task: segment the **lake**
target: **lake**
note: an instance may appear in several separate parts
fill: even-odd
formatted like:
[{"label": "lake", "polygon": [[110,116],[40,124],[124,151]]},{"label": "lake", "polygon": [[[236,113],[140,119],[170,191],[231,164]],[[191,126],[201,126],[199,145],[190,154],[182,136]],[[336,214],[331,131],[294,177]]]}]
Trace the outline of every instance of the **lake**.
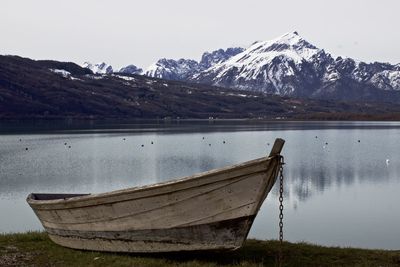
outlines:
[{"label": "lake", "polygon": [[[400,122],[258,122],[238,121],[212,122],[114,122],[110,121],[52,122],[35,121],[31,122],[0,122],[0,232],[16,232],[44,229],[24,199],[32,192],[96,193],[164,181],[261,157],[269,153],[275,138],[279,137],[287,140],[282,152],[285,158],[284,238],[289,241],[301,241],[332,246],[347,246],[367,248],[400,249],[400,147]],[[262,239],[278,239],[278,188],[277,183],[261,208],[248,237]]]}]

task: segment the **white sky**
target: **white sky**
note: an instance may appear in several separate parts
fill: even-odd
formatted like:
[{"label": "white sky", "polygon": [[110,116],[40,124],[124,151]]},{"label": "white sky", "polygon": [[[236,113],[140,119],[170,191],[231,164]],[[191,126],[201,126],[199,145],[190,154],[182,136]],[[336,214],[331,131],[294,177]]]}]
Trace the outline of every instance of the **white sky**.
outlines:
[{"label": "white sky", "polygon": [[87,60],[93,62],[105,61],[116,68],[130,64],[145,68],[160,58],[191,58],[199,60],[203,52],[234,46],[247,46],[257,40],[266,40],[274,38],[287,32],[297,30],[301,36],[318,47],[336,55],[343,55],[368,62],[375,61],[400,63],[400,1],[396,0],[285,0],[281,1],[275,0],[203,0],[199,1],[183,0],[112,0],[70,0],[66,1],[48,0],[0,0],[0,54],[13,54],[36,59],[51,59],[81,63]]}]

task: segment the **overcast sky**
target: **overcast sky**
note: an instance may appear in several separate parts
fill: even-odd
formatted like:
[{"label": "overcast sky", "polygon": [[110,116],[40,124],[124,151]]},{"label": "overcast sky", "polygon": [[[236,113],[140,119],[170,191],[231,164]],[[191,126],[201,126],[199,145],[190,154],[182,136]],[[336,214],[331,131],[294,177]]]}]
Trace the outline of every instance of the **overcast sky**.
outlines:
[{"label": "overcast sky", "polygon": [[106,0],[70,0],[66,1],[48,0],[0,0],[0,54],[14,54],[37,59],[51,59],[81,63],[87,60],[93,62],[103,61],[112,64],[115,68],[131,64],[144,68],[160,58],[191,58],[199,60],[203,52],[235,46],[247,46],[257,40],[266,40],[274,38],[287,32],[297,30],[301,36],[318,47],[336,55],[343,55],[368,62],[375,61],[400,63],[400,0],[334,0],[330,1],[318,0],[272,0],[200,0],[196,1],[184,0]]}]

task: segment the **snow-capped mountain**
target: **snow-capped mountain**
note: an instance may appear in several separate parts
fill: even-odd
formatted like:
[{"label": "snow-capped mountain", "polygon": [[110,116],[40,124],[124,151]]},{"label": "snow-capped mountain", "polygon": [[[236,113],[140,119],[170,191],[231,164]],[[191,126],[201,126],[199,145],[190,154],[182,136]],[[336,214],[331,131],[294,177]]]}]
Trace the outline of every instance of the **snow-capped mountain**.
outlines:
[{"label": "snow-capped mountain", "polygon": [[350,58],[334,57],[330,54],[308,42],[296,32],[290,32],[273,40],[253,43],[249,48],[223,62],[215,64],[209,68],[192,76],[191,80],[196,82],[241,89],[259,91],[281,95],[294,96],[344,99],[353,98],[364,99],[376,94],[375,90],[400,91],[400,66],[381,63],[366,63],[356,61]]},{"label": "snow-capped mountain", "polygon": [[105,62],[95,64],[88,62],[84,62],[82,65],[82,67],[90,69],[93,73],[98,74],[108,74],[113,73],[113,69],[111,65],[104,63]]},{"label": "snow-capped mountain", "polygon": [[[314,80],[310,80],[310,75],[315,75],[312,70],[304,71],[309,66],[300,66],[305,62],[311,62],[313,58],[333,60],[331,56],[308,42],[299,36],[297,32],[292,32],[270,41],[256,42],[246,49],[240,48],[229,48],[225,50],[221,49],[204,53],[200,62],[184,59],[177,60],[167,59],[161,59],[146,70],[145,75],[153,77],[176,80],[187,80],[196,82],[248,90],[254,90],[272,93],[282,95],[309,95],[309,88],[315,87]],[[325,60],[319,64],[326,64]]]},{"label": "snow-capped mountain", "polygon": [[243,48],[229,48],[225,50],[221,49],[211,52],[206,52],[203,54],[200,62],[190,59],[181,59],[177,60],[164,58],[159,60],[153,64],[145,71],[144,75],[151,77],[161,78],[165,79],[174,80],[191,80],[193,76],[201,72],[218,63],[222,63],[231,57],[243,51]]},{"label": "snow-capped mountain", "polygon": [[310,74],[304,71],[305,66],[302,66],[303,62],[310,62],[312,58],[317,57],[331,58],[328,54],[306,41],[297,34],[297,32],[292,32],[270,41],[256,42],[242,52],[221,63],[217,64],[191,78],[199,82],[203,82],[230,87],[234,87],[242,89],[262,91],[282,95],[289,95],[293,93],[308,80]]},{"label": "snow-capped mountain", "polygon": [[131,74],[137,74],[139,75],[143,73],[143,69],[137,67],[137,66],[130,64],[132,65],[129,65],[118,70],[118,72],[122,73]]},{"label": "snow-capped mountain", "polygon": [[[335,57],[323,50],[310,43],[294,31],[290,32],[272,40],[255,42],[246,49],[237,47],[224,50],[220,49],[210,52],[205,52],[199,62],[191,59],[182,59],[176,60],[162,58],[143,71],[134,65],[130,65],[119,70],[119,72],[131,74],[142,74],[146,76],[172,80],[180,80],[232,88],[270,93],[283,96],[308,97],[327,99],[381,101],[390,101],[393,92],[400,94],[400,64],[394,65],[386,63],[367,63],[344,57]],[[85,62],[84,66],[90,69],[95,73],[112,73],[112,67],[104,63],[98,64],[92,64]]]},{"label": "snow-capped mountain", "polygon": [[197,61],[188,59],[182,59],[176,60],[163,58],[159,60],[155,63],[148,67],[144,75],[151,77],[160,78],[171,80],[186,80],[193,76],[193,75],[199,71],[199,64]]}]

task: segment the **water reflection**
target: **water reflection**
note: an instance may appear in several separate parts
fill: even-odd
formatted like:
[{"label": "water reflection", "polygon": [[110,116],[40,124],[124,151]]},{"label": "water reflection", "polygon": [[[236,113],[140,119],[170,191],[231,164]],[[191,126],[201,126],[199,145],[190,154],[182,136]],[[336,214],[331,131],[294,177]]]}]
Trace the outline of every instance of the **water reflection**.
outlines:
[{"label": "water reflection", "polygon": [[0,133],[16,134],[25,133],[54,133],[58,134],[67,133],[114,133],[116,134],[160,132],[169,134],[174,133],[196,133],[213,131],[226,132],[243,130],[250,131],[258,131],[262,130],[269,131],[300,130],[341,129],[397,129],[399,126],[399,122],[379,122],[361,121],[357,122],[345,121],[328,121],[324,122],[304,121],[271,121],[227,120],[213,120],[209,121],[189,120],[174,121],[156,120],[151,120],[147,121],[143,120],[93,120],[76,120],[69,119],[65,120],[54,120],[49,122],[48,120],[28,120],[6,121],[0,121]]},{"label": "water reflection", "polygon": [[[380,209],[400,200],[400,194],[387,196],[400,184],[399,173],[400,164],[398,156],[400,123],[354,122],[332,122],[320,123],[288,122],[256,124],[251,122],[193,123],[186,122],[173,124],[156,123],[140,124],[109,124],[95,122],[88,125],[71,124],[64,128],[59,125],[33,125],[25,126],[1,123],[0,138],[0,211],[3,215],[13,206],[12,212],[0,219],[0,232],[21,231],[42,228],[25,202],[26,195],[31,192],[101,192],[168,180],[260,157],[268,153],[275,138],[280,137],[287,141],[283,153],[285,157],[285,190],[286,217],[289,221],[287,239],[294,241],[302,240],[331,245],[354,245],[366,247],[400,248],[400,234],[395,223],[400,223],[400,214],[394,206],[389,216]],[[276,200],[277,190],[276,186],[260,211],[250,235],[259,238],[275,238],[276,226],[273,221],[278,210],[272,202]],[[366,239],[363,235],[373,231],[374,227],[386,228],[383,237]],[[370,215],[385,216],[390,223],[379,222]],[[346,220],[348,225],[340,226],[339,220]],[[390,164],[386,165],[386,159],[390,159]],[[393,234],[398,237],[397,241],[393,239]]]},{"label": "water reflection", "polygon": [[365,167],[360,169],[355,169],[356,166],[351,161],[347,164],[343,165],[338,165],[336,162],[329,166],[319,165],[318,166],[312,165],[310,166],[306,164],[302,165],[297,168],[287,168],[286,173],[288,178],[286,186],[292,188],[296,197],[301,201],[304,201],[311,197],[316,192],[323,192],[333,186],[338,187],[350,187],[356,182],[382,183],[389,182],[391,177],[396,178],[395,174],[390,171],[395,171],[382,164],[375,166],[372,164],[365,164]]}]

